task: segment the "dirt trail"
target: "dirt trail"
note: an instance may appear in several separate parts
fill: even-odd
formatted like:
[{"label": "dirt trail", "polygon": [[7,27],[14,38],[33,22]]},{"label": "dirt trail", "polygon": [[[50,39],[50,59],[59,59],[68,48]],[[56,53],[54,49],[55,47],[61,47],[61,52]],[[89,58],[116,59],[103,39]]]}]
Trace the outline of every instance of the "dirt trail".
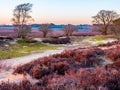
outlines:
[{"label": "dirt trail", "polygon": [[[39,58],[40,58],[51,55],[60,53],[64,51],[66,49],[73,49],[78,48],[82,46],[82,48],[87,46],[83,43],[85,42],[81,43],[83,42],[75,44],[64,45],[61,47],[55,50],[46,50],[41,53],[37,53],[28,55],[26,56],[15,58],[3,60],[0,61],[0,69],[1,67],[0,72],[0,84],[3,80],[5,82],[10,81],[8,82],[13,82],[17,83],[26,78],[27,79],[28,79],[32,82],[30,83],[34,83],[38,81],[33,79],[28,75],[25,76],[21,74],[14,75],[12,74],[14,70],[17,66],[22,65],[35,60]],[[108,62],[106,63],[110,63],[112,62]],[[93,42],[90,43],[93,44]],[[105,41],[108,42],[110,41]]]},{"label": "dirt trail", "polygon": [[59,48],[55,50],[46,50],[40,53],[31,54],[29,55],[16,58],[9,59],[3,60],[0,61],[1,65],[0,63],[2,69],[3,66],[3,68],[7,67],[5,68],[16,68],[16,66],[25,64],[36,59],[47,56],[55,54],[60,53],[65,49],[63,48]]}]

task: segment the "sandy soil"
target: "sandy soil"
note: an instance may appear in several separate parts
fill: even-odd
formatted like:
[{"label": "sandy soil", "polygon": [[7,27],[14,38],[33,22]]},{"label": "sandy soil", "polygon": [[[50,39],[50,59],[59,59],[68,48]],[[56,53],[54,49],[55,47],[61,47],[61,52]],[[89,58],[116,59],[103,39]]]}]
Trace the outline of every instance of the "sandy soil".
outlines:
[{"label": "sandy soil", "polygon": [[[55,50],[46,50],[41,53],[37,53],[21,57],[9,59],[3,60],[0,61],[0,69],[1,67],[0,72],[0,84],[3,80],[5,82],[9,81],[10,82],[15,82],[17,83],[24,79],[28,79],[32,82],[30,83],[34,83],[38,81],[33,79],[31,79],[33,78],[28,75],[24,76],[26,75],[18,74],[16,75],[12,74],[14,70],[17,66],[25,64],[39,58],[55,54],[60,53],[66,49],[82,48],[85,47],[90,46],[88,45],[96,46],[98,42],[88,41],[90,40],[84,40],[84,41],[80,43],[76,43],[67,45],[63,45],[63,46]],[[113,41],[114,40],[107,40],[105,41],[102,42],[105,43]],[[111,63],[113,62],[111,62],[108,60],[107,59],[105,64]],[[89,45],[86,44],[90,43],[89,44]]]}]

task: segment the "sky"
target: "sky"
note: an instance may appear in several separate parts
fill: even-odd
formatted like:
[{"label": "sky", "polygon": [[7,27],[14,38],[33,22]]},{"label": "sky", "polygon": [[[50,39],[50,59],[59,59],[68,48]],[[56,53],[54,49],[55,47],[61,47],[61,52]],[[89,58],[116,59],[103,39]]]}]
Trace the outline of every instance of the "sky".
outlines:
[{"label": "sky", "polygon": [[13,11],[15,7],[16,6],[23,3],[29,3],[33,4],[31,16],[34,18],[34,21],[30,23],[47,23],[64,24],[92,24],[92,16],[94,16],[101,10],[113,10],[120,14],[120,0],[0,0],[0,24],[12,24],[11,19],[13,16]]}]

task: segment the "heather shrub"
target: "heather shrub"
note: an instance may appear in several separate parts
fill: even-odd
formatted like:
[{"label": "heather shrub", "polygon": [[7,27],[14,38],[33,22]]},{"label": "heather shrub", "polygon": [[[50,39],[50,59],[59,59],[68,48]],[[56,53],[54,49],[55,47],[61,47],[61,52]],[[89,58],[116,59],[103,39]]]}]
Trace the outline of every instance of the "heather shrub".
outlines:
[{"label": "heather shrub", "polygon": [[[103,60],[99,59],[98,55],[103,55],[104,52],[98,49],[96,49],[92,48],[94,49],[92,49],[88,50],[90,49],[85,50],[87,49],[81,51],[80,49],[71,51],[64,51],[63,53],[54,55],[49,57],[42,58],[29,63],[22,66],[20,66],[13,72],[16,73],[21,73],[19,74],[26,72],[33,76],[38,74],[39,77],[35,76],[35,77],[40,78],[45,75],[46,75],[56,72],[58,74],[64,75],[67,70],[70,69],[77,69],[75,70],[82,68],[95,67],[100,65],[100,61],[101,61]],[[42,73],[40,74],[37,73]]]},{"label": "heather shrub", "polygon": [[46,75],[50,74],[51,70],[47,67],[42,67],[39,65],[35,66],[30,70],[30,75],[31,75],[35,78],[39,79],[45,75]]},{"label": "heather shrub", "polygon": [[65,73],[65,75],[60,75],[56,73],[55,73],[48,75],[45,76],[41,78],[39,78],[39,82],[37,82],[37,83],[33,85],[28,81],[24,81],[19,84],[20,85],[12,84],[8,83],[8,84],[3,83],[0,87],[1,90],[120,90],[120,69],[112,67],[107,68],[107,69],[103,66],[104,67],[88,68],[82,68],[76,71],[69,69],[69,73]]},{"label": "heather shrub", "polygon": [[[29,74],[35,79],[40,80],[34,85],[29,84],[27,85],[31,88],[30,89],[24,86],[24,85],[22,86],[28,89],[26,90],[120,90],[120,61],[119,52],[120,47],[114,47],[109,49],[101,50],[100,48],[94,47],[92,48],[78,49],[70,50],[66,50],[60,54],[56,54],[48,57],[41,58],[24,65],[17,67],[14,73],[18,73],[20,74],[25,72]],[[100,63],[105,61],[101,58],[99,57],[103,57],[106,56],[115,61],[111,64],[103,65]],[[5,85],[4,83],[3,87]]]},{"label": "heather shrub", "polygon": [[0,86],[0,90],[32,90],[30,89],[32,85],[30,83],[28,80],[24,80],[20,83],[18,84],[20,85],[13,83],[11,83],[7,82],[9,83],[5,83],[3,82]]},{"label": "heather shrub", "polygon": [[114,42],[109,42],[105,44],[101,44],[98,46],[102,47],[115,45],[120,44],[120,42],[118,41],[112,41]]},{"label": "heather shrub", "polygon": [[120,59],[120,46],[119,46],[115,48],[113,48],[106,50],[106,56],[111,59],[111,60],[116,61],[119,59]]}]

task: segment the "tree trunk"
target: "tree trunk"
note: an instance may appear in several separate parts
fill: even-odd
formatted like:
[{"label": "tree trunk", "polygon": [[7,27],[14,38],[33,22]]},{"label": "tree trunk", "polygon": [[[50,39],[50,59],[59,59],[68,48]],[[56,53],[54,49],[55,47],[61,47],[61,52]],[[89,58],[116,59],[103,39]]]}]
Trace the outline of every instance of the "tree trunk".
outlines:
[{"label": "tree trunk", "polygon": [[46,38],[47,34],[48,33],[43,33],[43,38]]},{"label": "tree trunk", "polygon": [[102,33],[103,35],[107,35],[107,31],[105,29]]},{"label": "tree trunk", "polygon": [[107,35],[108,27],[109,26],[104,26],[102,32],[103,35]]},{"label": "tree trunk", "polygon": [[69,38],[69,34],[67,32],[66,37]]}]

